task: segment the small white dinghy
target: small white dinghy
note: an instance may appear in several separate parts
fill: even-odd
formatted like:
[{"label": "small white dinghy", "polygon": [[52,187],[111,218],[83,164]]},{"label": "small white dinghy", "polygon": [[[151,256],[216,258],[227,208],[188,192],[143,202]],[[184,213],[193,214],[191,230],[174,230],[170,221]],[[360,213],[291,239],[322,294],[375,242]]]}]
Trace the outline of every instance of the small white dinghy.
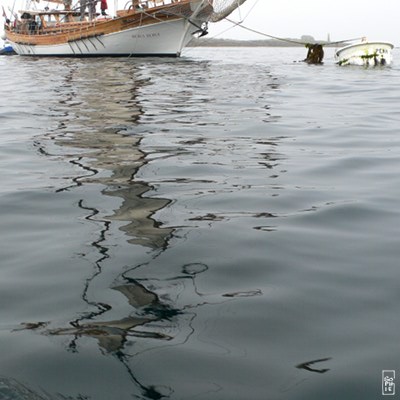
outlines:
[{"label": "small white dinghy", "polygon": [[392,54],[393,44],[386,42],[370,42],[365,39],[363,39],[361,43],[351,44],[339,49],[335,53],[335,58],[339,66],[350,65],[367,66],[386,66],[391,64],[393,60]]}]

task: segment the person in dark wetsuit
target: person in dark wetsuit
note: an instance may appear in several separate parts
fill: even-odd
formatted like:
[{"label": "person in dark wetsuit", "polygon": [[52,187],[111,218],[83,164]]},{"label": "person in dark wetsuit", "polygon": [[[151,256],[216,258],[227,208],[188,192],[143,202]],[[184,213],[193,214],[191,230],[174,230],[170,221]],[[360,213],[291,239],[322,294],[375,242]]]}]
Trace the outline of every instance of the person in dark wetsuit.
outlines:
[{"label": "person in dark wetsuit", "polygon": [[307,56],[305,60],[304,61],[310,64],[322,64],[323,59],[324,57],[324,53],[323,46],[320,44],[307,44],[306,47],[308,50]]}]

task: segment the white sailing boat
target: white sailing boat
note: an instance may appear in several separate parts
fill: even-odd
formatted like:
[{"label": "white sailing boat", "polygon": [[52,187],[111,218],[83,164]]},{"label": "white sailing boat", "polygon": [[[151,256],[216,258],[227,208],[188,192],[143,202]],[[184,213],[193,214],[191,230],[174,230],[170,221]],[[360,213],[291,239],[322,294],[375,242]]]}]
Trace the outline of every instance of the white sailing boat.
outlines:
[{"label": "white sailing boat", "polygon": [[392,54],[393,44],[387,42],[367,41],[365,38],[359,43],[348,45],[340,49],[335,52],[335,58],[338,64],[342,66],[347,65],[370,66],[379,66],[390,65],[393,60]]},{"label": "white sailing boat", "polygon": [[[117,10],[114,17],[106,15],[104,5],[105,0],[102,0],[101,13],[96,12],[96,0],[81,0],[76,4],[72,4],[72,0],[47,0],[42,9],[37,8],[37,0],[29,0],[29,6],[6,19],[4,28],[5,36],[17,54],[27,56],[147,56],[179,56],[182,50],[196,34],[201,36],[207,33],[208,22],[219,22],[247,0],[130,0],[123,9]],[[49,2],[54,3],[57,7],[49,9]]]}]

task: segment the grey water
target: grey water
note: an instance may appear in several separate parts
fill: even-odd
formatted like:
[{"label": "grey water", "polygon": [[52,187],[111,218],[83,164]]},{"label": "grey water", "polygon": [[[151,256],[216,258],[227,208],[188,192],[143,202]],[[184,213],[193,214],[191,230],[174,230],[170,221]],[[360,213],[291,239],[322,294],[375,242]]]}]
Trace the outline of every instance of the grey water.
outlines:
[{"label": "grey water", "polygon": [[202,400],[379,399],[382,395],[382,370],[400,370],[400,53],[395,49],[393,66],[379,68],[337,67],[332,49],[328,49],[322,67],[298,62],[306,56],[304,48],[188,48],[180,59],[55,59],[0,57],[0,399],[63,400],[195,399]]}]

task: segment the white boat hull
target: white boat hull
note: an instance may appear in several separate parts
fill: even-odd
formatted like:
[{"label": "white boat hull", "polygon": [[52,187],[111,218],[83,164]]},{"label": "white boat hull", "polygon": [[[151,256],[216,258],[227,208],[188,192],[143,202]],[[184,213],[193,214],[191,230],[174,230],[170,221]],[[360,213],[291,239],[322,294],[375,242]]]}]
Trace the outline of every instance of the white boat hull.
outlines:
[{"label": "white boat hull", "polygon": [[390,43],[382,42],[363,42],[357,44],[346,46],[336,51],[335,56],[336,60],[339,65],[375,66],[389,65],[393,62],[392,51],[394,46]]},{"label": "white boat hull", "polygon": [[72,56],[76,57],[101,56],[179,56],[184,46],[186,46],[191,39],[193,34],[198,28],[183,18],[170,22],[161,22],[146,26],[142,26],[118,32],[70,41],[66,43],[51,45],[33,45],[17,43],[11,43],[17,54],[27,56]]}]

